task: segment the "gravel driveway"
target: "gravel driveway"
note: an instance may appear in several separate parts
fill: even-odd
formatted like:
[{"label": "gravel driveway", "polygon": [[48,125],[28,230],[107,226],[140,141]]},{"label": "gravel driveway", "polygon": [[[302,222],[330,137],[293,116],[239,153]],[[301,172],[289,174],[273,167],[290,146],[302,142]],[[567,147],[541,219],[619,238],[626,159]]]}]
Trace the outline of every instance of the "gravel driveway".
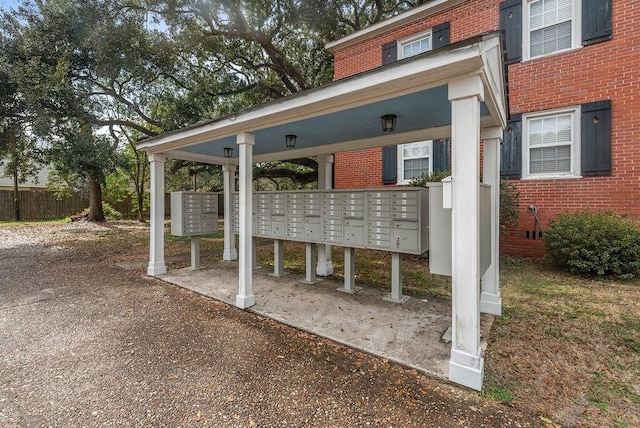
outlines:
[{"label": "gravel driveway", "polygon": [[538,418],[515,413],[512,409],[479,396],[471,391],[444,383],[407,369],[296,330],[134,272],[96,262],[23,229],[0,227],[0,427],[56,426],[65,427],[90,426],[341,427],[377,426],[384,427],[479,427],[540,426]]}]

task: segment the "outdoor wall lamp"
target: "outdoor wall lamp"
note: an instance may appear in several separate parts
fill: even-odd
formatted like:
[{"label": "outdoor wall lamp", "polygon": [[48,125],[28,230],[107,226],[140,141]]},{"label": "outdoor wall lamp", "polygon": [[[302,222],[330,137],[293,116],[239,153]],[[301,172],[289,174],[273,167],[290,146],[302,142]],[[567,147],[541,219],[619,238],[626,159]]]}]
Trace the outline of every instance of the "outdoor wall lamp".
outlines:
[{"label": "outdoor wall lamp", "polygon": [[286,147],[289,148],[295,148],[297,136],[295,135],[286,135],[285,139]]},{"label": "outdoor wall lamp", "polygon": [[390,114],[385,115],[381,116],[381,122],[383,131],[387,132],[391,132],[394,131],[396,123],[396,115]]},{"label": "outdoor wall lamp", "polygon": [[222,150],[224,150],[224,157],[227,158],[231,158],[233,155],[233,149],[234,148],[226,147]]}]

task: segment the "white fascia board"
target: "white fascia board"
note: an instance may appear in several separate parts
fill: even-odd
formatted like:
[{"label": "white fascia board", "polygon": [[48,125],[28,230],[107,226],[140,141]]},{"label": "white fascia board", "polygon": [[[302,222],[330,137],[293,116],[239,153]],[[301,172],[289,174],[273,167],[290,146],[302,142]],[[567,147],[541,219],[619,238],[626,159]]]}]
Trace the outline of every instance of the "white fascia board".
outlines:
[{"label": "white fascia board", "polygon": [[410,23],[436,14],[467,1],[465,0],[435,0],[423,5],[409,10],[386,20],[377,23],[337,40],[328,43],[324,46],[329,52],[334,53],[338,50],[371,38]]},{"label": "white fascia board", "polygon": [[340,111],[446,84],[453,77],[473,72],[480,72],[483,66],[478,44],[473,44],[435,55],[419,56],[377,69],[362,75],[333,82],[327,86],[281,99],[268,104],[251,109],[234,117],[228,117],[209,123],[153,138],[148,142],[141,142],[137,148],[152,153],[163,152],[235,135],[242,132],[248,132]]},{"label": "white fascia board", "polygon": [[490,34],[484,38],[480,43],[481,56],[484,64],[481,76],[485,89],[485,104],[490,112],[491,118],[495,121],[494,125],[504,128],[506,124],[507,109],[505,88],[504,87],[504,58],[502,53],[501,38],[496,34]]}]

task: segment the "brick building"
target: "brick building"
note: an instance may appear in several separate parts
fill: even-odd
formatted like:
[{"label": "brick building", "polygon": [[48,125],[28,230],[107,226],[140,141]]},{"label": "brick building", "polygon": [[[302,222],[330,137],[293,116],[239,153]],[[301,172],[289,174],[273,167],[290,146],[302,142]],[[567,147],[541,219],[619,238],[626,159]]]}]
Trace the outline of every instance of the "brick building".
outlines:
[{"label": "brick building", "polygon": [[[549,219],[566,210],[610,210],[640,218],[640,153],[633,135],[640,127],[640,52],[634,36],[634,23],[640,22],[640,3],[631,0],[435,0],[328,44],[327,48],[335,55],[335,79],[338,80],[494,30],[503,30],[505,34],[505,53],[508,65],[509,119],[501,147],[501,177],[511,179],[520,192],[520,222],[501,242],[501,250],[509,255],[538,256],[545,252],[539,232],[545,229]],[[438,169],[449,169],[452,144],[447,139],[339,153],[335,155],[334,184],[336,188],[376,187],[407,184],[411,178]]]}]

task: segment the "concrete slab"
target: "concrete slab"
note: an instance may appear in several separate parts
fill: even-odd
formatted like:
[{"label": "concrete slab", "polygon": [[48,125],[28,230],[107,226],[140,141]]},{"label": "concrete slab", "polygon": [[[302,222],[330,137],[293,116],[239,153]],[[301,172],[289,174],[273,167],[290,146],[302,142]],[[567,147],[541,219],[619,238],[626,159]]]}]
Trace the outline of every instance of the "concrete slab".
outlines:
[{"label": "concrete slab", "polygon": [[[336,292],[342,284],[329,278],[315,285],[305,285],[298,282],[305,277],[295,273],[277,278],[268,275],[270,269],[253,271],[253,288],[256,304],[248,310],[309,332],[416,369],[444,379],[448,379],[448,367],[451,344],[442,340],[442,336],[451,325],[451,302],[433,298],[425,299],[412,298],[402,305],[384,301],[385,291],[367,287],[364,283],[361,290],[354,294]],[[187,268],[173,271],[159,277],[163,280],[232,305],[238,292],[238,261],[221,261],[209,264],[205,269],[194,271]],[[482,330],[487,332],[494,317],[482,316]]]}]

